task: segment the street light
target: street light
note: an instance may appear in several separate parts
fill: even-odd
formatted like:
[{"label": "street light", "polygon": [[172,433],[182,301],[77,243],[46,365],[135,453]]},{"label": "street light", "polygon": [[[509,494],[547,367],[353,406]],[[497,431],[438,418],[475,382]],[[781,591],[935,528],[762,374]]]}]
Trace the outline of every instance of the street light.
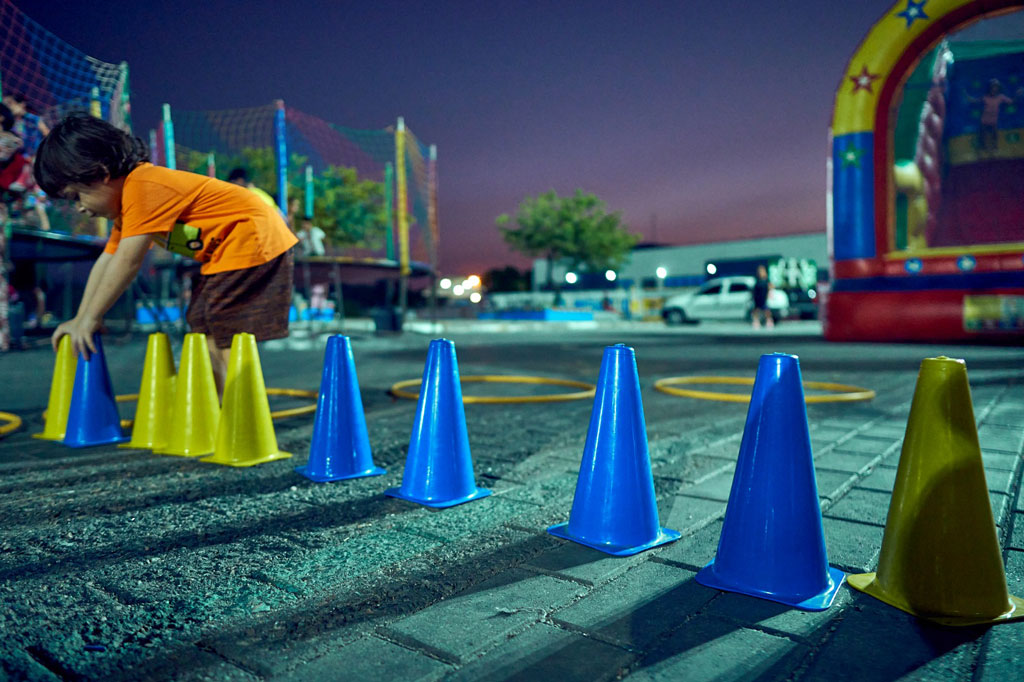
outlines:
[{"label": "street light", "polygon": [[452,283],[451,279],[447,278],[442,278],[439,283],[441,289],[447,290],[452,287]]},{"label": "street light", "polygon": [[706,270],[709,275],[715,275],[717,272],[717,267],[716,265],[712,263],[708,263],[706,267]]},{"label": "street light", "polygon": [[613,270],[609,269],[605,273],[606,280],[610,282],[614,282],[617,278],[617,274]]},{"label": "street light", "polygon": [[667,276],[667,270],[664,266],[659,266],[656,270],[656,275],[659,279],[664,280]]},{"label": "street light", "polygon": [[470,301],[473,303],[478,303],[481,301],[482,297],[480,293],[478,292],[473,292],[470,296]]},{"label": "street light", "polygon": [[577,275],[573,272],[567,272],[565,276],[565,281],[569,284],[575,284],[578,280]]},{"label": "street light", "polygon": [[455,285],[452,290],[453,292],[456,296],[461,296],[464,292],[464,288],[460,285]]}]

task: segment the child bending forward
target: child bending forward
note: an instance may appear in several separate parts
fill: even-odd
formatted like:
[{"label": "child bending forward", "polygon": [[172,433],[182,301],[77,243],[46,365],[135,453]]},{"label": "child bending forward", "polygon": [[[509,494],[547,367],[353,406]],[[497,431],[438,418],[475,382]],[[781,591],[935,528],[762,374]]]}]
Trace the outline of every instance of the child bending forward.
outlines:
[{"label": "child bending forward", "polygon": [[115,220],[111,237],[90,272],[76,317],[59,325],[51,339],[55,350],[62,335],[70,336],[74,350],[87,358],[96,351],[92,336],[101,326],[103,317],[134,280],[152,243],[201,262],[200,274],[194,282],[186,320],[192,331],[206,334],[218,391],[222,392],[232,336],[247,331],[263,341],[287,336],[293,265],[290,248],[298,242],[276,210],[247,189],[212,178],[149,164],[145,143],[106,122],[89,116],[76,114],[63,119],[42,141],[37,152],[34,172],[37,183],[48,195],[74,200],[80,213]]}]

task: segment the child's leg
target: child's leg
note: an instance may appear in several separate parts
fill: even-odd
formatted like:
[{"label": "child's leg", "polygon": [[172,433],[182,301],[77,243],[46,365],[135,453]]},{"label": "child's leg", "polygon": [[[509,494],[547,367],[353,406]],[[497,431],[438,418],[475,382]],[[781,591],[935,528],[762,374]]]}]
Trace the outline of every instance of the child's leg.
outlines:
[{"label": "child's leg", "polygon": [[207,340],[214,377],[219,397],[223,398],[224,389],[228,364],[230,353],[230,347],[226,348],[221,348],[217,346],[215,338],[211,335],[207,335]]}]

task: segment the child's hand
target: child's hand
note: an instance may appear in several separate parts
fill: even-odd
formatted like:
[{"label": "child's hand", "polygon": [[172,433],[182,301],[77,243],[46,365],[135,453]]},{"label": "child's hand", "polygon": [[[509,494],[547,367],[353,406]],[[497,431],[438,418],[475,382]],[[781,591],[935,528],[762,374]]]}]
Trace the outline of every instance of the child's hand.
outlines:
[{"label": "child's hand", "polygon": [[87,361],[91,352],[95,354],[96,350],[92,335],[101,328],[100,320],[84,320],[76,317],[59,325],[54,332],[51,338],[51,343],[56,353],[60,339],[65,335],[70,337],[73,350],[76,354],[80,354]]}]

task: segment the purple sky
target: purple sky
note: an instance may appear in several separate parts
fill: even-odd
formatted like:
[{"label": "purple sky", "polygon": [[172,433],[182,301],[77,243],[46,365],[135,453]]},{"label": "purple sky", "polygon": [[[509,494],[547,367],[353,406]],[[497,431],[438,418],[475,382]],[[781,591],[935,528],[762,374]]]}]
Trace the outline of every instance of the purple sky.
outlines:
[{"label": "purple sky", "polygon": [[514,211],[522,198],[554,189],[565,195],[579,188],[598,195],[646,240],[675,244],[824,230],[826,137],[834,94],[848,59],[874,22],[893,4],[887,0],[754,2],[734,0],[710,3],[675,1],[343,2],[276,0],[181,2],[14,0],[30,16],[79,49],[101,60],[130,63],[134,122],[139,132],[154,127],[162,101],[182,110],[216,110],[262,105],[278,98],[303,111],[347,127],[380,129],[402,116],[422,142],[437,144],[442,271],[456,274],[529,261],[506,248],[494,223],[496,215]]}]

